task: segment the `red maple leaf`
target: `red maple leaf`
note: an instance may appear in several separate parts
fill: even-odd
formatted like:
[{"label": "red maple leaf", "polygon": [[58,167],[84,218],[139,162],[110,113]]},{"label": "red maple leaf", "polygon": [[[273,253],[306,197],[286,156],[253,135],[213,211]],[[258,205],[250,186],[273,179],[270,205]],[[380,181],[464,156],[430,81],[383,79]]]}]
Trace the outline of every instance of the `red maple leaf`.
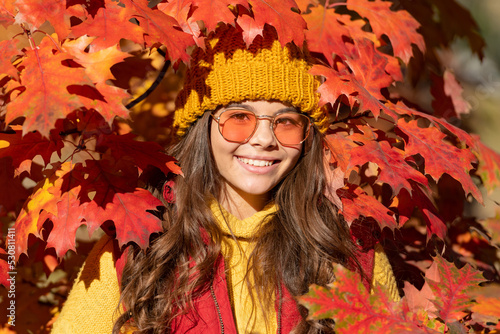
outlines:
[{"label": "red maple leaf", "polygon": [[[310,13],[304,14],[303,16],[307,23],[306,35],[308,43],[308,47],[310,51],[324,54],[330,65],[333,66],[333,59],[336,54],[343,59],[351,52],[346,45],[347,41],[350,37],[350,31],[343,23],[339,22],[341,15],[336,13],[334,9],[328,9],[321,5],[310,8]],[[304,11],[310,2],[307,0],[303,0],[298,3]]]},{"label": "red maple leaf", "polygon": [[[259,30],[262,32],[265,24],[267,24],[275,28],[278,34],[278,38],[281,44],[284,45],[293,41],[296,45],[301,46],[304,40],[304,30],[306,27],[306,23],[302,16],[296,12],[292,11],[292,8],[298,8],[298,7],[294,0],[249,0],[248,2],[251,6],[254,19]],[[289,28],[293,26],[293,30]]]},{"label": "red maple leaf", "polygon": [[320,319],[331,318],[335,320],[335,329],[336,333],[437,333],[421,323],[415,322],[411,313],[405,312],[401,304],[392,301],[388,293],[380,286],[375,287],[373,294],[366,290],[359,275],[340,266],[335,267],[335,281],[328,287],[312,285],[307,294],[299,297],[298,301],[309,310],[308,319]]},{"label": "red maple leaf", "polygon": [[446,70],[442,78],[434,74],[432,76],[432,83],[431,92],[434,98],[432,105],[434,111],[435,111],[434,115],[446,119],[446,120],[459,117],[470,112],[471,106],[463,97],[463,89],[451,71]]},{"label": "red maple leaf", "polygon": [[478,140],[476,149],[479,161],[479,165],[478,167],[477,174],[481,177],[483,184],[488,191],[490,193],[499,187],[500,187],[500,154],[485,145]]},{"label": "red maple leaf", "polygon": [[347,8],[357,12],[361,16],[367,18],[373,31],[381,41],[383,35],[388,36],[393,48],[395,56],[400,58],[404,63],[408,63],[413,54],[412,49],[412,44],[415,44],[422,52],[425,51],[425,43],[421,34],[416,31],[421,26],[406,10],[393,11],[390,9],[392,3],[388,1],[374,0],[376,1],[358,0],[347,0]]},{"label": "red maple leaf", "polygon": [[[230,24],[234,24],[235,16],[229,7],[230,6],[236,7],[238,5],[248,8],[248,3],[244,0],[214,0],[210,1],[198,0],[192,0],[192,4],[196,8],[193,13],[192,18],[197,21],[199,20],[204,22],[205,26],[209,32],[215,30],[219,22],[222,22]],[[214,13],[218,13],[215,16]]]},{"label": "red maple leaf", "polygon": [[85,36],[71,41],[66,41],[62,47],[75,57],[76,61],[85,68],[85,72],[95,85],[96,92],[101,96],[95,96],[90,102],[84,101],[89,109],[97,109],[107,122],[111,124],[116,116],[127,119],[129,115],[129,111],[124,105],[122,101],[131,97],[125,90],[108,84],[108,82],[115,79],[111,72],[111,67],[116,64],[131,56],[130,54],[122,52],[115,46],[95,52],[84,52],[88,45],[92,43],[93,38]]},{"label": "red maple leaf", "polygon": [[336,191],[342,202],[342,214],[347,223],[351,223],[362,216],[367,217],[372,217],[377,221],[381,228],[388,227],[391,229],[397,228],[398,226],[393,213],[381,203],[372,196],[367,195],[362,189],[351,184],[348,188],[343,188]]},{"label": "red maple leaf", "polygon": [[13,66],[12,61],[14,57],[22,55],[21,51],[17,47],[17,40],[5,40],[0,42],[0,73],[6,74],[15,79],[15,80],[19,80],[18,72],[17,68]]},{"label": "red maple leaf", "polygon": [[377,164],[379,171],[377,182],[382,182],[391,186],[393,190],[393,195],[397,195],[401,189],[405,189],[410,192],[412,188],[410,181],[413,181],[425,185],[428,183],[426,177],[408,164],[405,160],[407,156],[406,152],[391,146],[387,141],[370,140],[363,136],[351,136],[351,140],[363,142],[363,145],[353,148],[350,152],[350,158],[349,169],[353,166],[362,166],[369,162]]},{"label": "red maple leaf", "polygon": [[128,14],[138,20],[145,34],[145,41],[150,47],[164,44],[168,51],[169,57],[174,63],[180,60],[187,62],[189,59],[186,49],[194,43],[192,36],[176,28],[179,25],[175,19],[159,10],[149,8],[147,0],[122,0],[128,10]]},{"label": "red maple leaf", "polygon": [[445,172],[446,173],[460,182],[463,188],[466,193],[471,193],[478,201],[482,201],[482,195],[474,183],[469,174],[473,166],[477,159],[471,151],[464,149],[460,149],[442,140],[447,136],[434,127],[426,128],[419,127],[417,121],[411,121],[407,123],[404,119],[400,119],[397,124],[398,128],[408,137],[406,144],[405,152],[409,155],[415,155],[419,154],[425,159],[425,173],[433,177],[433,179],[437,182]]},{"label": "red maple leaf", "polygon": [[117,160],[124,158],[132,160],[140,169],[145,170],[148,165],[157,167],[166,174],[171,173],[180,174],[182,173],[180,167],[176,165],[176,161],[173,157],[166,155],[163,147],[156,143],[152,142],[141,142],[133,139],[137,136],[133,134],[128,134],[126,135],[111,135],[105,136],[99,146],[110,149],[110,154]]},{"label": "red maple leaf", "polygon": [[402,227],[413,215],[415,207],[421,211],[425,220],[427,227],[427,240],[430,240],[433,234],[434,234],[443,240],[446,237],[447,227],[439,216],[437,210],[432,202],[429,194],[427,194],[423,188],[412,183],[412,191],[410,192],[404,190],[399,193],[398,198],[398,204],[399,222]]},{"label": "red maple leaf", "polygon": [[439,128],[444,128],[456,137],[463,143],[472,148],[476,146],[477,139],[475,139],[469,134],[463,130],[449,123],[444,119],[438,118],[411,108],[407,107],[403,102],[400,101],[395,104],[391,102],[386,103],[387,108],[401,115],[408,115],[413,117],[415,116],[426,119],[433,123],[433,124]]},{"label": "red maple leaf", "polygon": [[162,223],[160,219],[151,213],[145,212],[148,210],[154,210],[159,206],[163,205],[161,201],[155,197],[147,190],[138,188],[131,192],[114,194],[111,202],[109,202],[103,207],[94,202],[90,202],[86,209],[83,217],[86,221],[100,224],[108,220],[113,220],[116,231],[116,238],[120,246],[125,245],[130,242],[134,242],[143,249],[147,248],[149,244],[149,238],[152,233],[156,233],[162,231]]},{"label": "red maple leaf", "polygon": [[6,28],[11,25],[14,24],[15,20],[15,16],[16,12],[14,2],[11,0],[0,0],[0,24],[4,27]]},{"label": "red maple leaf", "polygon": [[31,161],[35,156],[40,155],[45,164],[49,163],[51,157],[55,152],[60,156],[64,144],[60,139],[60,137],[52,134],[49,139],[43,137],[37,132],[30,132],[23,137],[21,131],[17,131],[11,134],[7,133],[0,133],[0,157],[11,157],[13,167],[18,168],[21,164],[23,162],[27,160]]},{"label": "red maple leaf", "polygon": [[445,324],[452,323],[461,319],[466,315],[465,310],[470,308],[474,304],[468,294],[471,290],[477,287],[477,285],[485,280],[481,273],[467,264],[459,270],[454,264],[448,262],[441,257],[436,256],[430,270],[437,270],[438,277],[433,279],[426,277],[426,281],[430,286],[435,297],[433,301],[438,311],[439,316]]},{"label": "red maple leaf", "polygon": [[85,85],[92,85],[83,68],[77,68],[64,65],[66,60],[74,58],[67,53],[59,52],[54,53],[55,46],[50,39],[44,38],[38,48],[26,50],[26,55],[21,64],[22,70],[20,76],[22,86],[18,87],[24,91],[7,105],[6,123],[10,123],[18,117],[26,117],[23,127],[23,134],[36,130],[43,136],[47,138],[57,119],[63,118],[77,108],[82,106],[79,97],[68,92],[67,86],[78,84]]},{"label": "red maple leaf", "polygon": [[[193,38],[197,46],[205,50],[205,42],[204,44],[205,37],[202,36],[200,26],[197,21],[195,17],[191,15],[192,9],[192,0],[184,0],[182,1],[174,1],[166,3],[161,3],[157,5],[158,9],[170,16],[176,19],[183,31],[193,36]],[[210,15],[211,17],[215,17],[214,15]]]},{"label": "red maple leaf", "polygon": [[31,30],[37,30],[44,22],[49,21],[60,39],[66,38],[69,34],[70,30],[70,16],[66,8],[66,1],[62,0],[54,0],[49,2],[42,0],[16,0],[15,5],[19,11],[16,17],[16,22],[28,24],[31,28]]},{"label": "red maple leaf", "polygon": [[128,18],[129,13],[127,9],[119,5],[118,2],[107,0],[104,7],[99,8],[94,17],[88,16],[86,20],[72,28],[72,35],[78,37],[86,35],[91,37],[95,37],[90,46],[90,51],[93,52],[109,48],[114,46],[119,45],[121,39],[126,39],[139,44],[143,44],[144,40],[143,33],[143,29],[139,26],[129,21]]}]

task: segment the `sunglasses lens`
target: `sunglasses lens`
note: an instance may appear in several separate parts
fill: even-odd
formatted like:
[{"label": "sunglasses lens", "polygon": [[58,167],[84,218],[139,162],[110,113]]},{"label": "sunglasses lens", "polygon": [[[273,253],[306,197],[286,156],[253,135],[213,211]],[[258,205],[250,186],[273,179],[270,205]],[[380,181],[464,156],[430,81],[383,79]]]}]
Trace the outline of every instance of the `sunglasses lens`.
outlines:
[{"label": "sunglasses lens", "polygon": [[291,112],[289,113],[283,113],[277,116],[274,121],[274,131],[275,135],[279,142],[283,145],[295,145],[299,144],[304,141],[307,137],[309,132],[310,126],[310,121],[308,117],[302,114]]},{"label": "sunglasses lens", "polygon": [[245,142],[252,134],[255,128],[256,122],[256,117],[252,112],[244,110],[229,110],[221,114],[219,125],[220,131],[223,137],[227,140],[233,142]]}]

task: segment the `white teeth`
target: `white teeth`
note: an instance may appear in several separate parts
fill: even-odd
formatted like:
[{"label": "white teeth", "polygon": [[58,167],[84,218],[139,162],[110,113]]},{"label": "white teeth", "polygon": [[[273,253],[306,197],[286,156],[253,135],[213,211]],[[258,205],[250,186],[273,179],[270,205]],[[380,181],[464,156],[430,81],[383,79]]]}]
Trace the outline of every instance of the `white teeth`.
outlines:
[{"label": "white teeth", "polygon": [[273,161],[265,160],[259,160],[249,159],[238,157],[237,158],[237,159],[246,164],[255,166],[259,167],[270,166],[273,164]]}]

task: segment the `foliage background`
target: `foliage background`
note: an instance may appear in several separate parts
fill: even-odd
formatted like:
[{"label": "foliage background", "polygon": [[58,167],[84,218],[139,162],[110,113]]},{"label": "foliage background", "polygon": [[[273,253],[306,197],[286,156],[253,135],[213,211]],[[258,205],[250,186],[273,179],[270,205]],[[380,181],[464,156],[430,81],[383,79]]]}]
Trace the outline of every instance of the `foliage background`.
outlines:
[{"label": "foliage background", "polygon": [[[79,267],[92,245],[104,232],[98,228],[89,239],[87,229],[84,225],[77,230],[76,253],[69,251],[60,264],[53,249],[44,250],[45,242],[31,240],[27,258],[23,257],[18,268],[16,296],[19,319],[16,328],[6,326],[2,330],[7,333],[42,332],[46,331],[64,299]],[[437,255],[433,248],[437,247],[445,257],[455,256],[457,266],[461,268],[464,263],[470,263],[489,273],[491,280],[500,270],[498,247],[499,238],[498,225],[498,191],[489,194],[481,187],[485,198],[486,209],[474,202],[466,202],[463,217],[469,217],[454,225],[450,224],[445,247],[439,240],[426,244],[425,234],[410,237],[411,246],[416,247],[423,257],[416,265],[425,272],[431,261],[428,254]],[[494,60],[498,55],[498,50],[485,51],[491,56],[481,62],[472,54],[464,41],[457,39],[450,50],[441,57],[446,67],[452,70],[465,89],[462,97],[471,104],[473,111],[455,121],[454,125],[479,133],[485,142],[498,151],[498,122],[500,81]],[[177,73],[170,68],[160,86],[144,101],[132,109],[130,121],[118,120],[115,124],[117,133],[124,134],[132,131],[139,134],[138,141],[153,141],[164,145],[170,141],[170,126],[176,93],[180,86],[182,78],[182,66]],[[138,97],[155,81],[164,62],[161,53],[144,51],[135,44],[122,42],[120,50],[134,53],[134,57],[125,59],[124,70],[114,68],[115,85],[127,87],[132,96]],[[412,330],[416,332],[433,330],[444,331],[463,329],[482,331],[495,330],[494,322],[478,321],[484,325],[474,325],[470,309],[481,298],[467,295],[468,301],[467,307],[468,313],[457,322],[463,326],[447,324],[440,316],[432,316],[432,311],[424,308],[426,313],[411,319],[407,318],[404,323],[417,324]],[[489,2],[470,2],[463,0],[463,5],[469,5],[477,17],[493,16],[494,0]],[[84,150],[76,152],[75,147],[80,143],[68,141],[61,154],[62,161],[71,156],[73,163],[86,159]],[[404,273],[409,267],[398,267],[396,262],[396,275],[422,288],[424,281],[416,272]],[[391,243],[391,236],[384,236],[386,250],[393,261],[397,261],[399,246]],[[411,92],[419,105],[430,106],[432,102],[429,95],[420,94],[418,87]],[[23,32],[19,25],[14,25],[1,32],[5,41]],[[20,208],[16,212],[2,215],[3,236],[5,236],[7,227],[12,225]],[[414,231],[421,227],[417,218],[406,225],[408,231]],[[47,36],[41,33],[35,33],[31,36],[37,46]],[[2,302],[0,306],[0,315],[4,320],[6,294],[3,289]],[[329,307],[342,308],[346,305],[322,305],[319,297],[320,313],[325,312]],[[348,293],[353,293],[369,299],[358,287],[352,286]],[[465,269],[445,277],[452,281],[465,273]],[[32,169],[32,180],[44,180],[38,175],[42,170]],[[54,29],[45,22],[39,29],[51,33]],[[31,189],[37,182],[24,179],[24,187]],[[366,309],[375,310],[381,306],[370,300]],[[486,27],[496,21],[479,20],[480,25]],[[412,314],[409,310],[397,310],[389,307],[397,314]],[[26,48],[30,47],[29,41],[25,38],[19,38]],[[484,35],[495,37],[496,29],[492,29]],[[475,221],[475,217],[489,219],[479,224]],[[358,331],[350,324],[346,324],[347,331]],[[485,323],[490,325],[491,329],[485,329]],[[379,313],[377,320],[385,318]],[[44,239],[51,229],[46,229]],[[493,290],[493,297],[500,292]],[[447,264],[443,262],[441,268],[446,268]],[[456,185],[450,185],[453,192]],[[466,285],[459,289],[471,288]],[[424,90],[429,88],[424,82]],[[428,324],[431,320],[438,324]],[[440,285],[444,291],[444,282]],[[457,199],[450,198],[450,203]],[[93,143],[89,142],[87,148]]]}]

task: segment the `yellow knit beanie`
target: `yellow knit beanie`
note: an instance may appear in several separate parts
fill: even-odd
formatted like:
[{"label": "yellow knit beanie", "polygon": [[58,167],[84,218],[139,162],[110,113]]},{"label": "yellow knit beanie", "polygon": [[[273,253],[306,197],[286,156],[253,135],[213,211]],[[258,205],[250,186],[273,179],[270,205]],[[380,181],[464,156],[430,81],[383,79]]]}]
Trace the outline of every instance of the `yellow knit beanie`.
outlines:
[{"label": "yellow knit beanie", "polygon": [[200,48],[196,49],[192,55],[191,65],[187,71],[183,90],[179,94],[176,102],[177,108],[174,120],[174,125],[179,136],[183,136],[191,125],[208,110],[213,110],[220,106],[241,102],[245,100],[273,100],[291,104],[310,116],[320,129],[324,130],[327,120],[325,112],[318,106],[319,98],[317,91],[320,82],[308,72],[311,67],[311,57],[306,50],[302,50],[290,42],[283,48],[277,38],[276,33],[270,29],[264,29],[264,36],[257,36],[252,44],[247,48],[242,36],[241,29],[230,26],[225,26],[218,29],[214,35],[207,39],[205,51]]}]

